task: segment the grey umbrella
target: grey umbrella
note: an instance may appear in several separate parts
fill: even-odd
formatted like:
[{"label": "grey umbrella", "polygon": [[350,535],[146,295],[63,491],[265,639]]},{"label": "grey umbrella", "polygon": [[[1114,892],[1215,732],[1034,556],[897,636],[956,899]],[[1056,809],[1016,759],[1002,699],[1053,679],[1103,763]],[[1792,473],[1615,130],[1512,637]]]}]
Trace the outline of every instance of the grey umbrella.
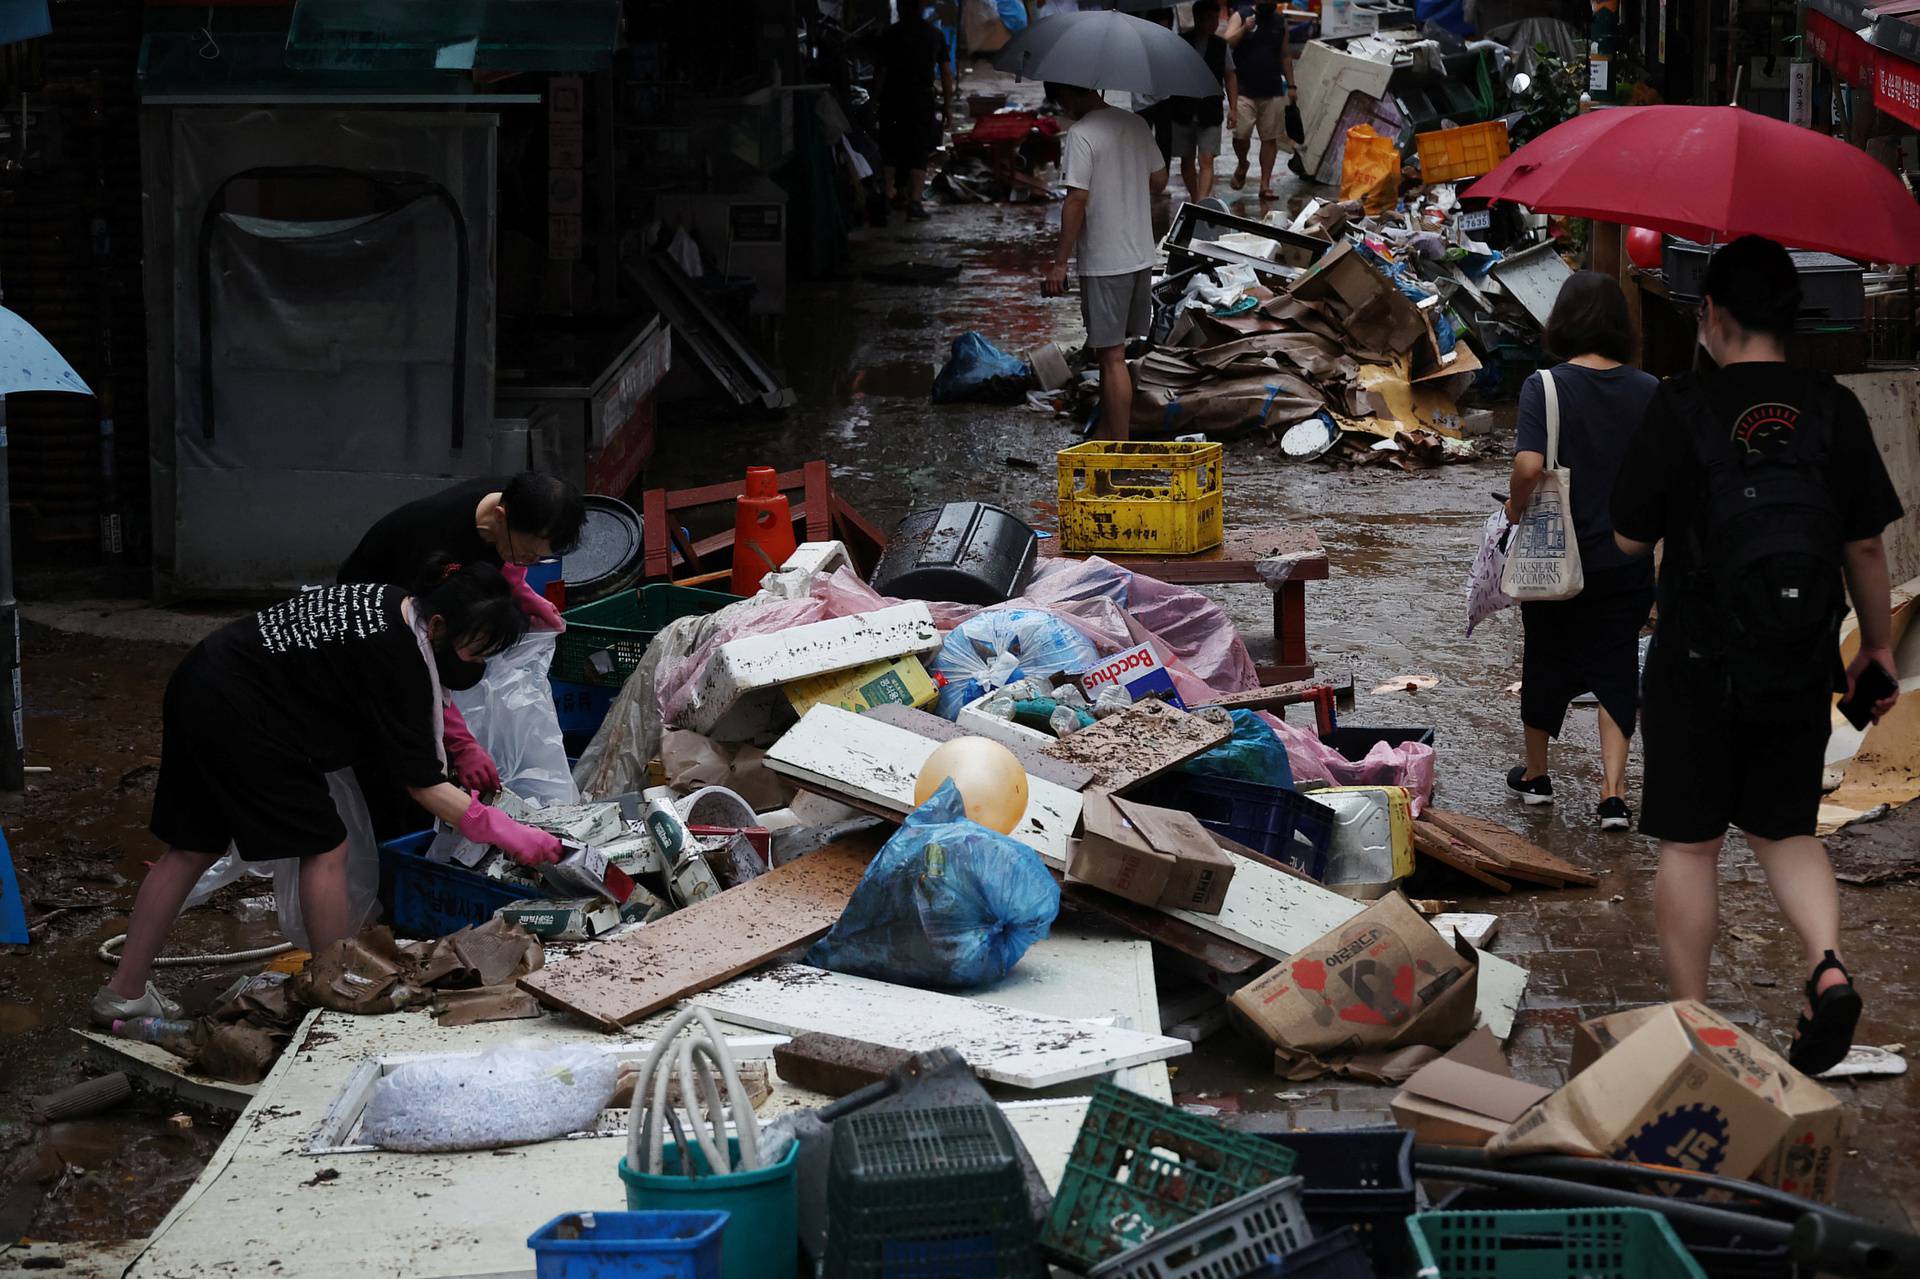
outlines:
[{"label": "grey umbrella", "polygon": [[1012,38],[993,58],[993,66],[1026,79],[1058,82],[1096,90],[1116,90],[1160,96],[1208,96],[1220,94],[1223,88],[1198,52],[1184,39],[1168,29],[1122,12],[1100,11],[1058,15],[1042,19]]}]

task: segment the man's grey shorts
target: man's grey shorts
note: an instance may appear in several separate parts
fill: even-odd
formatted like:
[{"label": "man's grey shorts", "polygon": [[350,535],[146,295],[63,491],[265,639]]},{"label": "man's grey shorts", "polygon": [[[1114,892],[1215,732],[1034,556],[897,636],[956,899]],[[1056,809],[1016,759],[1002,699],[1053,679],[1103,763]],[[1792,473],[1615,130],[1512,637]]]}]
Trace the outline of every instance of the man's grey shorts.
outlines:
[{"label": "man's grey shorts", "polygon": [[1175,122],[1172,126],[1172,147],[1175,158],[1197,155],[1217,156],[1221,153],[1222,125],[1216,124],[1203,126],[1190,122]]},{"label": "man's grey shorts", "polygon": [[1151,268],[1127,274],[1080,277],[1082,313],[1087,334],[1086,347],[1097,350],[1124,345],[1130,337],[1146,335],[1151,324]]}]

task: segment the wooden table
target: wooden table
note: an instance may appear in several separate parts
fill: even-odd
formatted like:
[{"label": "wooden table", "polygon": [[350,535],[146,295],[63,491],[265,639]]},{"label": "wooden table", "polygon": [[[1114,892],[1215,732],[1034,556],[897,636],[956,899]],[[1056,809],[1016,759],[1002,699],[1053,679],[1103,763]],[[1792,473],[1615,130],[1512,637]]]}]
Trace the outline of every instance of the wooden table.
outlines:
[{"label": "wooden table", "polygon": [[[1303,526],[1279,524],[1228,530],[1221,546],[1189,556],[1165,557],[1109,553],[1103,557],[1132,571],[1171,584],[1198,586],[1247,583],[1267,585],[1273,595],[1273,662],[1255,663],[1262,685],[1311,679],[1316,669],[1307,649],[1305,583],[1329,579],[1328,558],[1314,530]],[[1040,554],[1044,558],[1087,559],[1091,555],[1062,552],[1058,536],[1041,539]]]}]

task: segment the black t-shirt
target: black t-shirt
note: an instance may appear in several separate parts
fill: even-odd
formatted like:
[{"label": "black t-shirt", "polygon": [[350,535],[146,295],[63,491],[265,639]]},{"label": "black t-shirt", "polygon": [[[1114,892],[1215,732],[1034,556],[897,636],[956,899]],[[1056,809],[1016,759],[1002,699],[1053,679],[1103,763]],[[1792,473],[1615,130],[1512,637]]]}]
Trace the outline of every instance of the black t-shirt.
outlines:
[{"label": "black t-shirt", "polygon": [[945,40],[932,25],[923,21],[919,23],[895,22],[878,38],[876,54],[877,69],[883,73],[878,106],[890,115],[911,111],[931,115],[936,101],[934,77],[947,52]]},{"label": "black t-shirt", "polygon": [[341,566],[336,579],[341,583],[380,583],[414,589],[428,565],[443,556],[460,565],[481,562],[502,566],[502,554],[482,539],[476,527],[476,510],[483,497],[504,491],[509,481],[504,477],[485,477],[458,483],[438,493],[408,503],[383,516],[368,531]]},{"label": "black t-shirt", "polygon": [[[1584,569],[1595,571],[1622,566],[1631,560],[1615,543],[1609,509],[1616,476],[1658,383],[1651,375],[1626,365],[1604,370],[1563,363],[1553,368],[1560,418],[1559,462],[1572,473],[1572,516]],[[1515,451],[1547,452],[1544,385],[1537,373],[1524,383],[1519,398]]]},{"label": "black t-shirt", "polygon": [[[1857,397],[1825,377],[1782,363],[1741,363],[1702,374],[1699,385],[1714,415],[1713,428],[1739,447],[1768,453],[1785,445],[1815,395],[1828,396],[1833,412],[1826,477],[1839,518],[1841,539],[1850,543],[1874,537],[1904,513],[1873,438],[1870,426]],[[1656,646],[1677,646],[1675,627],[1684,626],[1683,587],[1691,565],[1692,539],[1686,535],[1699,515],[1706,475],[1687,433],[1700,425],[1686,420],[1670,385],[1663,384],[1654,394],[1615,482],[1611,510],[1614,528],[1628,539],[1649,543],[1667,539],[1659,578]]]},{"label": "black t-shirt", "polygon": [[1284,95],[1287,89],[1284,73],[1285,56],[1288,51],[1288,29],[1286,20],[1276,8],[1265,18],[1253,17],[1254,26],[1247,30],[1233,50],[1240,96],[1249,99],[1266,99]]},{"label": "black t-shirt", "polygon": [[423,788],[446,780],[434,741],[437,712],[427,660],[401,608],[407,592],[393,586],[364,584],[315,589],[223,627],[202,643],[206,661],[198,666],[227,711],[242,720],[248,731],[295,744],[323,772],[344,768],[358,760],[376,761],[385,774],[405,786]]}]

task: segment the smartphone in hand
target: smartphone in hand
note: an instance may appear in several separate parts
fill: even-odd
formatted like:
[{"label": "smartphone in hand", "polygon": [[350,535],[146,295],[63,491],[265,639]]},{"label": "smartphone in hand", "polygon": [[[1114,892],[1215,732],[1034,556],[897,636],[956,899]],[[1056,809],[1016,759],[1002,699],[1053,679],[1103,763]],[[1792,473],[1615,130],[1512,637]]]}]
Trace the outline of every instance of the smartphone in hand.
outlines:
[{"label": "smartphone in hand", "polygon": [[1898,691],[1898,683],[1877,660],[1868,662],[1856,677],[1853,692],[1839,704],[1839,710],[1855,729],[1865,729],[1871,721],[1875,704]]}]

